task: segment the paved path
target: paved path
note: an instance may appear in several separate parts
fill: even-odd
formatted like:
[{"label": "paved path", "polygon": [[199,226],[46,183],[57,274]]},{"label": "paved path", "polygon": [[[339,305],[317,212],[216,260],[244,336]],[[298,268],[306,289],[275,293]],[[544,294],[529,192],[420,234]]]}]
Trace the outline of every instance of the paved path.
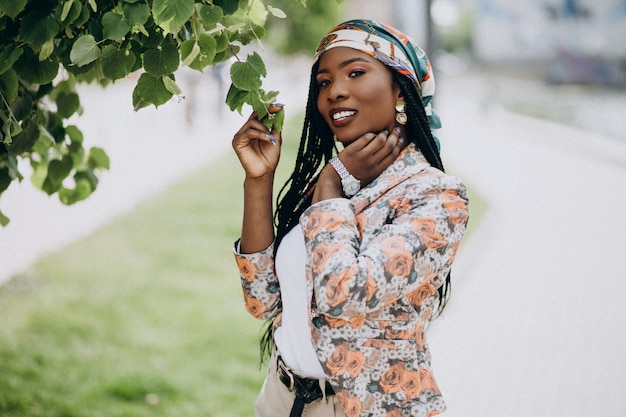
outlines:
[{"label": "paved path", "polygon": [[454,282],[453,298],[446,315],[432,326],[430,341],[436,374],[450,406],[446,417],[541,417],[626,416],[626,303],[626,144],[599,135],[539,120],[513,115],[494,107],[466,99],[480,97],[480,86],[458,80],[442,85],[439,109],[447,128],[442,135],[444,158],[449,168],[470,183],[489,203],[489,209],[476,232],[462,249],[453,272]]},{"label": "paved path", "polygon": [[[440,133],[447,170],[460,176],[489,202],[489,211],[461,252],[454,267],[454,296],[444,317],[432,324],[430,340],[435,370],[449,405],[448,417],[577,417],[626,415],[626,358],[626,306],[626,255],[626,145],[595,134],[534,119],[516,116],[484,103],[484,87],[475,81],[441,80],[437,104],[446,128]],[[25,268],[43,252],[53,250],[96,229],[116,215],[132,208],[135,202],[226,151],[234,130],[242,119],[228,111],[218,112],[223,99],[209,92],[214,82],[209,76],[198,78],[195,90],[208,92],[196,96],[195,102],[170,103],[157,111],[148,108],[132,115],[128,86],[118,83],[122,95],[87,92],[94,97],[80,123],[89,139],[102,144],[111,153],[113,169],[102,181],[101,188],[90,200],[72,207],[65,207],[35,191],[26,182],[3,202],[2,210],[12,217],[12,224],[0,232],[0,281]],[[294,65],[277,62],[267,71],[274,76],[267,86],[281,90],[280,100],[293,109],[302,108],[308,70],[294,71]]]}]

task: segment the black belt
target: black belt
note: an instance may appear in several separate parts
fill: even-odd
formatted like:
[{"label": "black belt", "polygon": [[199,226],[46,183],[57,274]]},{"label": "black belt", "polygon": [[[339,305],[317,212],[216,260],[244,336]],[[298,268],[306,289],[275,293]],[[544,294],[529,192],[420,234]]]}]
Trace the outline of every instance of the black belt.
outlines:
[{"label": "black belt", "polygon": [[[277,359],[277,367],[279,380],[287,387],[290,392],[294,392],[295,396],[295,400],[290,413],[290,417],[301,417],[305,405],[324,396],[321,389],[319,379],[305,378],[299,376],[295,374],[287,367],[280,356]],[[328,381],[326,381],[325,388],[325,396],[334,395],[334,391]]]}]

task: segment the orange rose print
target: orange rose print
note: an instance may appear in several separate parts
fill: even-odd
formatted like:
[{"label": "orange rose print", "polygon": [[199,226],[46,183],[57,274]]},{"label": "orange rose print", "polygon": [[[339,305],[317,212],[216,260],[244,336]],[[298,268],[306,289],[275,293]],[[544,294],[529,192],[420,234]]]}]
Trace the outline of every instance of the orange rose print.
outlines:
[{"label": "orange rose print", "polygon": [[328,324],[331,328],[336,328],[348,325],[353,328],[357,328],[362,327],[365,321],[365,317],[352,317],[349,321],[339,318],[335,318],[327,316],[326,315],[325,319]]},{"label": "orange rose print", "polygon": [[355,397],[349,397],[346,391],[339,391],[336,395],[342,406],[343,410],[347,417],[358,417],[361,411],[361,407],[359,399]]},{"label": "orange rose print", "polygon": [[407,297],[411,303],[416,306],[422,305],[425,300],[435,295],[437,291],[435,287],[427,281],[420,285],[416,290],[411,293]]},{"label": "orange rose print", "polygon": [[436,228],[436,224],[434,220],[429,218],[421,218],[415,220],[411,229],[419,233],[420,242],[428,248],[433,249],[439,249],[445,246],[446,242],[441,234],[437,232]]},{"label": "orange rose print", "polygon": [[402,391],[406,393],[407,400],[418,397],[422,390],[422,386],[420,377],[420,373],[416,371],[406,370],[402,373],[402,380],[401,387]]},{"label": "orange rose print", "polygon": [[316,235],[322,230],[331,231],[336,230],[341,224],[341,217],[338,211],[333,210],[329,211],[316,210],[312,212],[308,218],[308,221],[304,230],[305,236],[310,239]]},{"label": "orange rose print", "polygon": [[451,224],[462,224],[466,222],[468,217],[468,212],[467,207],[465,201],[460,198],[455,190],[444,190],[441,196],[443,205],[446,210],[450,215],[449,219],[448,219]]},{"label": "orange rose print", "polygon": [[257,318],[261,318],[264,313],[262,303],[258,299],[251,297],[244,293],[244,300],[246,309],[253,317]]},{"label": "orange rose print", "polygon": [[373,298],[378,288],[376,283],[368,274],[368,278],[366,282],[366,302],[369,303]]},{"label": "orange rose print", "polygon": [[337,376],[347,373],[354,379],[359,374],[364,362],[364,358],[362,353],[358,351],[349,350],[347,342],[345,342],[336,347],[334,351],[326,361],[326,366],[330,373]]},{"label": "orange rose print", "polygon": [[254,269],[250,260],[245,258],[237,257],[236,262],[242,277],[243,277],[246,282],[252,282],[254,277]]},{"label": "orange rose print", "polygon": [[385,240],[381,244],[381,249],[388,258],[399,252],[406,252],[406,238],[400,235],[395,235]]},{"label": "orange rose print", "polygon": [[393,393],[397,392],[401,390],[402,374],[404,369],[401,363],[397,363],[387,370],[387,371],[382,377],[380,381],[380,386],[384,393]]},{"label": "orange rose print", "polygon": [[390,201],[390,206],[395,212],[396,217],[398,217],[406,214],[410,211],[411,207],[409,200],[403,196],[401,197],[397,197]]},{"label": "orange rose print", "polygon": [[339,306],[347,301],[350,294],[349,278],[352,273],[352,269],[356,268],[356,266],[352,266],[345,274],[333,274],[329,275],[328,280],[325,287],[326,291],[326,301],[330,307],[335,307]]},{"label": "orange rose print", "polygon": [[426,391],[427,390],[433,391],[436,396],[441,394],[437,384],[431,371],[429,368],[421,367],[419,369],[420,380],[422,386],[422,390]]},{"label": "orange rose print", "polygon": [[406,277],[410,274],[413,263],[413,258],[409,252],[403,252],[392,255],[389,259],[384,265],[385,270],[391,275],[394,276]]},{"label": "orange rose print", "polygon": [[315,274],[320,274],[324,269],[329,258],[339,250],[344,244],[339,243],[334,244],[324,245],[318,245],[313,249],[312,258],[312,269]]},{"label": "orange rose print", "polygon": [[386,329],[384,337],[389,339],[404,340],[415,340],[417,336],[415,327],[414,329],[402,330]]},{"label": "orange rose print", "polygon": [[402,413],[402,409],[398,408],[396,408],[391,411],[388,412],[385,417],[404,417]]}]

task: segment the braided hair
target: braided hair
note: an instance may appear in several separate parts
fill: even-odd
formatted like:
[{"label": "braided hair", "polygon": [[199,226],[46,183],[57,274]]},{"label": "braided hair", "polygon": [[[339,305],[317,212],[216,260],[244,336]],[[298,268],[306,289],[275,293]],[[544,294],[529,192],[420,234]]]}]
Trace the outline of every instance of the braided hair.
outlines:
[{"label": "braided hair", "polygon": [[[312,66],[304,123],[294,169],[292,173],[280,190],[277,199],[277,208],[274,215],[274,221],[276,229],[275,252],[286,234],[298,224],[300,216],[312,204],[312,188],[317,179],[317,175],[337,151],[333,133],[318,110],[317,103],[319,88],[316,78],[319,66],[319,60]],[[408,140],[417,146],[431,166],[443,171],[444,169],[437,145],[432,133],[418,87],[414,81],[390,69],[393,84],[398,85],[405,100],[408,119],[405,129]],[[261,340],[261,358],[262,362],[269,357],[272,350],[272,318],[266,324]],[[436,313],[438,316],[443,310],[450,295],[450,275],[449,273],[439,290],[439,302]]]}]

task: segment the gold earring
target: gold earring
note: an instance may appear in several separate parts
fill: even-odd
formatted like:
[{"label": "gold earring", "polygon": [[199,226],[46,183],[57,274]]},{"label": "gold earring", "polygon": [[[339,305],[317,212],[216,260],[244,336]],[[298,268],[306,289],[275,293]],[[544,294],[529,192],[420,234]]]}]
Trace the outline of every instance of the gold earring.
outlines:
[{"label": "gold earring", "polygon": [[402,125],[406,125],[408,118],[405,112],[406,108],[405,102],[401,101],[397,101],[395,107],[396,112],[396,116],[395,118],[398,123]]}]

